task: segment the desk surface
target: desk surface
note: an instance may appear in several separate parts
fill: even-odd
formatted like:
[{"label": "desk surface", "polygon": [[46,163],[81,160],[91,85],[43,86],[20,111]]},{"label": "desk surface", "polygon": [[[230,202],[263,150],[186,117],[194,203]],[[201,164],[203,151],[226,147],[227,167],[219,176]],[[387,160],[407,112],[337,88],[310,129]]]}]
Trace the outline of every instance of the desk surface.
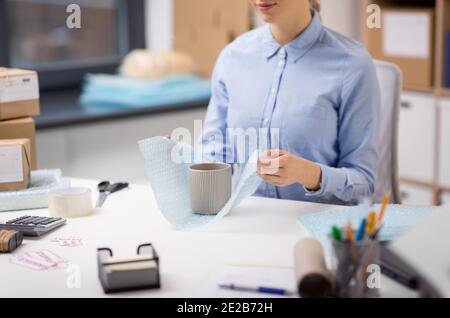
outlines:
[{"label": "desk surface", "polygon": [[[151,190],[148,186],[133,185],[130,189],[110,196],[102,209],[97,211],[90,217],[68,220],[68,224],[56,231],[38,239],[27,239],[16,253],[23,253],[31,250],[48,249],[64,257],[80,268],[81,288],[68,288],[67,283],[72,273],[65,270],[47,271],[36,271],[8,263],[9,254],[0,254],[0,280],[5,288],[0,288],[0,297],[105,297],[97,275],[96,251],[97,247],[111,247],[117,256],[126,256],[134,254],[138,244],[152,242],[160,255],[162,289],[115,294],[111,296],[152,297],[208,297],[206,285],[217,275],[217,270],[225,264],[293,267],[293,248],[298,239],[308,235],[297,220],[301,214],[311,212],[324,206],[316,204],[251,197],[235,208],[230,215],[218,222],[201,230],[185,231],[176,231],[166,221],[159,212]],[[382,277],[383,296],[414,297],[415,293],[407,290],[387,278]],[[53,237],[74,236],[83,238],[83,247],[62,247],[50,241]],[[86,186],[95,189],[96,182],[81,180],[72,180],[72,186]],[[0,219],[8,219],[24,214],[24,212],[0,213]],[[47,215],[47,209],[26,212],[32,215]]]}]

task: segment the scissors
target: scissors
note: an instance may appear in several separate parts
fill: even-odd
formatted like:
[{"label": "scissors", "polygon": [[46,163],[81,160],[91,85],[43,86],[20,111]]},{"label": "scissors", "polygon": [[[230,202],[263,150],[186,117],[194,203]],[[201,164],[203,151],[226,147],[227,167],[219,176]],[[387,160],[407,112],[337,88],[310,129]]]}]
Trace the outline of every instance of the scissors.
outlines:
[{"label": "scissors", "polygon": [[122,190],[129,187],[129,183],[116,183],[112,184],[108,181],[104,181],[100,183],[99,182],[98,187],[99,195],[96,206],[98,208],[102,207],[107,197],[111,194]]}]

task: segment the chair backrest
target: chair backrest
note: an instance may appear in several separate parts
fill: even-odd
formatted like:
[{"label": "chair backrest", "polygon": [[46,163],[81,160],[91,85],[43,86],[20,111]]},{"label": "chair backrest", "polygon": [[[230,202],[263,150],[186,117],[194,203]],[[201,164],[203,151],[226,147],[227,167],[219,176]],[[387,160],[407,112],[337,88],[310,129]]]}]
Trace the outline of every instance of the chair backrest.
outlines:
[{"label": "chair backrest", "polygon": [[377,174],[375,182],[375,193],[373,198],[375,202],[380,202],[386,193],[390,193],[392,203],[401,203],[398,176],[398,131],[400,100],[400,95],[402,87],[402,75],[401,71],[395,64],[379,61],[375,61],[375,65],[379,83],[381,95],[381,104],[379,125],[378,148],[379,161]]}]

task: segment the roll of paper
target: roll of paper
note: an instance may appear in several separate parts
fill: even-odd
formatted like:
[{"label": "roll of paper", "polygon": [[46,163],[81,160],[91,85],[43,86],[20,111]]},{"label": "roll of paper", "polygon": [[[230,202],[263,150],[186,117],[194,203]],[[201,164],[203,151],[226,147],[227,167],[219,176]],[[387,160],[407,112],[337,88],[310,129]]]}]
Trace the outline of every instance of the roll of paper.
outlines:
[{"label": "roll of paper", "polygon": [[306,238],[299,241],[294,248],[294,263],[296,279],[299,295],[305,298],[315,298],[330,297],[332,294],[332,290],[333,286],[330,273],[327,269],[323,249],[319,241],[311,238]]},{"label": "roll of paper", "polygon": [[92,214],[93,209],[92,200],[92,194],[90,188],[67,188],[52,190],[49,194],[49,215],[53,217],[68,218],[84,217]]}]

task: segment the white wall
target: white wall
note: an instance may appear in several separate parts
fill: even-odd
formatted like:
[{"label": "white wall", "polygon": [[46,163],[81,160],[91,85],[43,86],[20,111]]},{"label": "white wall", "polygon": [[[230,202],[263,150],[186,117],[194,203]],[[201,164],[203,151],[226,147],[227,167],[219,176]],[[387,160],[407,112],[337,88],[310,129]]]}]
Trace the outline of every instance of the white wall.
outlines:
[{"label": "white wall", "polygon": [[[173,43],[173,18],[172,14],[173,8],[173,0],[146,0],[147,26],[147,41],[149,49],[160,51],[171,50]],[[359,25],[358,11],[360,7],[360,0],[322,0],[322,16],[324,25],[343,34],[357,39],[359,35],[358,29]]]},{"label": "white wall", "polygon": [[173,0],[146,0],[146,20],[147,30],[146,34],[147,38],[147,47],[156,51],[166,51],[172,49],[173,41],[172,28],[173,30],[173,18],[172,16]]},{"label": "white wall", "polygon": [[359,13],[360,7],[360,0],[322,0],[322,11],[321,13],[324,25],[330,28],[347,36],[354,38],[359,38],[359,21],[360,17]]}]

